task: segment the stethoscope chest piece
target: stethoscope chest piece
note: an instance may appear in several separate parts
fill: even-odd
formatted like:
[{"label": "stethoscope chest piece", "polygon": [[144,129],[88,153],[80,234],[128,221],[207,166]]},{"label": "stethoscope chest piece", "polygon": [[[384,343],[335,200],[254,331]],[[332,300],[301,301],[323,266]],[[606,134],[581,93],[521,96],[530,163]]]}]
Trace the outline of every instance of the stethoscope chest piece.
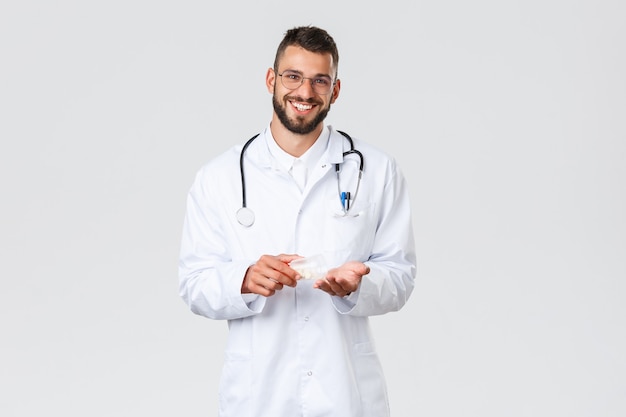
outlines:
[{"label": "stethoscope chest piece", "polygon": [[249,227],[253,225],[255,219],[254,212],[250,209],[246,207],[241,207],[236,213],[236,217],[238,221],[241,225],[245,227]]}]

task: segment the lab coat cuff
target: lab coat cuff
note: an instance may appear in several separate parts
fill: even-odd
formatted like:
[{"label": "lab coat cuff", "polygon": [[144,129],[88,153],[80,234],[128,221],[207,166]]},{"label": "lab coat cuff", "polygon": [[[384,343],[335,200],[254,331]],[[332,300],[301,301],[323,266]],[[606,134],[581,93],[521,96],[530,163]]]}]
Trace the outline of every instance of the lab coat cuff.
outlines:
[{"label": "lab coat cuff", "polygon": [[333,305],[337,311],[341,314],[349,314],[353,310],[356,305],[359,295],[360,288],[345,297],[332,296],[331,298]]},{"label": "lab coat cuff", "polygon": [[241,288],[242,282],[246,272],[250,265],[249,263],[243,263],[235,268],[234,275],[242,277],[241,280],[232,279],[233,286],[229,289],[236,295],[232,301],[239,305],[244,304],[246,309],[248,309],[250,313],[255,314],[260,313],[265,306],[266,298],[254,293],[249,293],[241,294]]},{"label": "lab coat cuff", "polygon": [[247,306],[250,311],[255,313],[259,313],[262,311],[265,304],[266,298],[261,296],[258,294],[241,294],[242,299]]}]

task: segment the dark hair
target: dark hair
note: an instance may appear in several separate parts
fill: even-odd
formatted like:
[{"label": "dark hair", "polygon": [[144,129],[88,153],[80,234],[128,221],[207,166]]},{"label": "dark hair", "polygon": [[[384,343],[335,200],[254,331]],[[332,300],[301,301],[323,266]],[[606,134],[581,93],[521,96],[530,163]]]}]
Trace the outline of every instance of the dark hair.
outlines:
[{"label": "dark hair", "polygon": [[331,53],[334,68],[337,73],[338,67],[339,56],[337,47],[334,40],[325,30],[312,26],[302,26],[287,30],[283,39],[279,45],[276,54],[274,64],[274,69],[278,71],[278,63],[284,52],[288,46],[298,46],[303,48],[308,51],[321,54],[326,53]]}]

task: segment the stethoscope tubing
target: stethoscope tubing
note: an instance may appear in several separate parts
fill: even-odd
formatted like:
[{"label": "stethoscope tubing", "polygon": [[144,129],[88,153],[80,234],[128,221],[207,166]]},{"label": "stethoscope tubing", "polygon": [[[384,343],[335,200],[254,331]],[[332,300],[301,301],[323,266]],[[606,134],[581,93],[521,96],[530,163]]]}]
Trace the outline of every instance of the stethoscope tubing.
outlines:
[{"label": "stethoscope tubing", "polygon": [[257,134],[250,138],[244,145],[240,153],[240,171],[242,187],[242,208],[247,208],[246,197],[245,179],[244,168],[244,157],[247,147],[259,136],[259,132]]},{"label": "stethoscope tubing", "polygon": [[[259,136],[259,132],[245,143],[240,153],[240,169],[242,189],[242,207],[237,211],[236,216],[239,223],[246,227],[250,227],[254,222],[254,213],[247,206],[244,166],[244,157],[247,147]],[[343,153],[343,157],[351,154],[355,154],[360,158],[359,171],[356,189],[353,196],[348,199],[348,205],[346,206],[342,204],[344,215],[347,215],[348,210],[350,209],[349,200],[354,200],[358,193],[364,167],[364,158],[361,152],[354,147],[354,143],[351,137],[346,133],[342,131],[336,131],[345,137],[350,142],[350,149]],[[343,203],[342,194],[340,190],[339,178],[340,174],[340,164],[338,163],[334,165],[337,178],[338,192]]]}]

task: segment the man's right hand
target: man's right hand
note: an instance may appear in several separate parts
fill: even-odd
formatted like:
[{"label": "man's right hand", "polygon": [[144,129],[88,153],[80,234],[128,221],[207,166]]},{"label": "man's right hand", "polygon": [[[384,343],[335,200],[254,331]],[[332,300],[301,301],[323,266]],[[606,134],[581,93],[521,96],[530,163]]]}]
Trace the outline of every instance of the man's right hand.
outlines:
[{"label": "man's right hand", "polygon": [[295,259],[301,258],[301,256],[293,254],[292,255],[282,254],[277,256],[267,255],[262,255],[256,263],[250,266],[246,272],[241,289],[241,293],[253,293],[268,297],[274,295],[276,291],[280,291],[284,286],[295,287],[299,276],[297,272],[288,266],[288,263]]}]

